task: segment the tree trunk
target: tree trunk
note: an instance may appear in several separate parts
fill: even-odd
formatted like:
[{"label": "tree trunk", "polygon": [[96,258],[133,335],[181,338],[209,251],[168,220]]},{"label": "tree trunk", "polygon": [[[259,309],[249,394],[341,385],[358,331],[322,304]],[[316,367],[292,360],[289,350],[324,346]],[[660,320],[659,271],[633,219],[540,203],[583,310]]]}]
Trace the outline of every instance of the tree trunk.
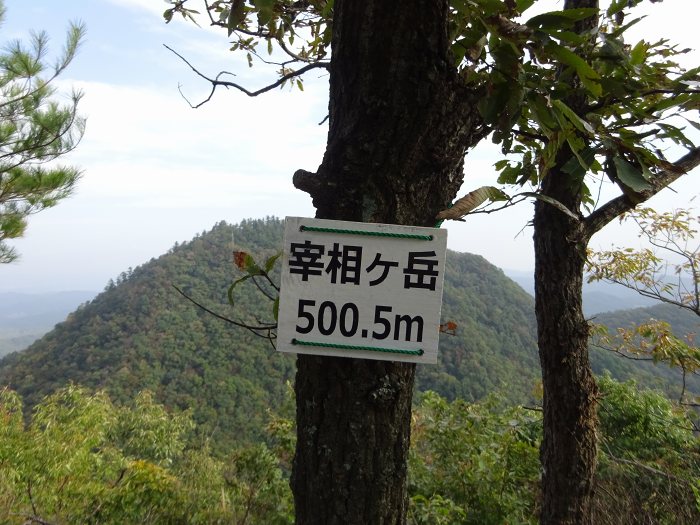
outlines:
[{"label": "tree trunk", "polygon": [[[589,328],[582,311],[582,283],[589,235],[579,211],[582,199],[579,184],[562,168],[574,154],[565,146],[559,153],[554,167],[546,174],[542,183],[542,193],[558,201],[580,216],[578,220],[565,214],[548,203],[539,200],[535,206],[534,226],[536,315],[538,326],[538,344],[543,384],[543,439],[541,447],[542,479],[542,496],[541,523],[556,525],[590,524],[593,492],[593,479],[597,463],[596,408],[597,387],[589,364],[588,347]],[[565,103],[578,113],[585,114],[586,98],[575,82]],[[564,9],[598,8],[598,0],[565,0]],[[597,15],[578,22],[575,29],[580,34],[587,33],[598,25]]]},{"label": "tree trunk", "polygon": [[[541,449],[543,499],[541,513],[541,524],[587,524],[591,522],[591,503],[597,454],[596,419],[596,402],[597,388],[588,360],[588,325],[582,312],[582,285],[586,243],[580,243],[581,224],[547,203],[537,201],[535,212],[535,288],[538,343],[543,383],[544,434]],[[561,202],[566,202],[554,186],[567,184],[566,177],[557,177],[558,173],[550,173],[544,191]]]},{"label": "tree trunk", "polygon": [[[379,0],[362,1],[336,0],[333,23],[333,52],[330,72],[329,137],[323,161],[316,174],[299,170],[294,177],[295,186],[311,194],[319,218],[432,226],[437,212],[449,206],[463,180],[463,154],[485,134],[474,106],[477,95],[463,86],[450,57],[447,24],[448,1],[412,0],[398,4]],[[405,524],[407,507],[406,466],[410,437],[410,417],[415,364],[299,355],[297,362],[296,390],[298,439],[292,479],[297,524]]]}]

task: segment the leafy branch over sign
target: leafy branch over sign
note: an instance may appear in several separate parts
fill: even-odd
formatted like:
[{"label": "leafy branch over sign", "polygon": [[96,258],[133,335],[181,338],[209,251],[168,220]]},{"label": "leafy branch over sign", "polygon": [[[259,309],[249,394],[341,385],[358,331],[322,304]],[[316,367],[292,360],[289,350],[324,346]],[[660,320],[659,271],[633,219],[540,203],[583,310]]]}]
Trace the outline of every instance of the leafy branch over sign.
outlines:
[{"label": "leafy branch over sign", "polygon": [[241,284],[250,280],[261,294],[271,302],[274,321],[264,321],[257,319],[253,322],[232,319],[213,310],[193,298],[178,287],[173,285],[177,292],[202,310],[224,321],[249,331],[256,336],[267,339],[273,347],[275,346],[279,301],[279,287],[272,279],[270,274],[281,255],[281,251],[268,258],[262,266],[258,265],[249,253],[242,251],[233,251],[233,264],[245,274],[230,285],[227,291],[228,302],[231,306],[235,306],[234,295],[235,288]]}]

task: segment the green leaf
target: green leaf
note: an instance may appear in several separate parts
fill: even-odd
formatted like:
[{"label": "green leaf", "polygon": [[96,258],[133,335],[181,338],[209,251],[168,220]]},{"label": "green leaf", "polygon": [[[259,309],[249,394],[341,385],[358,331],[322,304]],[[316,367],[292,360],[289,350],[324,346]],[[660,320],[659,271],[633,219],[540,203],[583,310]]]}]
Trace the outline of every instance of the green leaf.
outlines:
[{"label": "green leaf", "polygon": [[462,43],[463,39],[455,42],[452,46],[451,51],[454,58],[454,63],[456,67],[460,65],[463,60],[465,55],[466,55],[467,49]]},{"label": "green leaf", "polygon": [[607,35],[599,52],[599,56],[608,60],[623,63],[629,61],[629,52],[623,40],[618,39],[611,35]]},{"label": "green leaf", "polygon": [[486,28],[480,25],[468,31],[463,38],[457,40],[453,46],[452,50],[455,55],[455,60],[457,64],[461,63],[462,59],[466,56],[475,62],[480,57],[487,43]]},{"label": "green leaf", "polygon": [[647,182],[642,172],[621,157],[617,155],[613,160],[616,170],[617,176],[622,183],[638,193],[646,190],[651,190],[652,186]]},{"label": "green leaf", "polygon": [[278,319],[279,311],[279,295],[275,300],[273,304],[273,313],[274,319],[277,323]]},{"label": "green leaf", "polygon": [[581,157],[580,152],[585,149],[585,142],[577,136],[569,134],[566,139],[569,146],[572,152],[579,162],[582,167],[587,167],[585,160]]},{"label": "green leaf", "polygon": [[534,4],[536,0],[516,0],[516,5],[518,12],[523,13],[528,9]]},{"label": "green leaf", "polygon": [[254,276],[252,274],[248,274],[238,279],[231,284],[228,289],[227,294],[228,300],[230,305],[233,306],[235,305],[233,297],[233,292],[236,286]]},{"label": "green leaf", "polygon": [[552,100],[552,105],[561,111],[568,120],[580,131],[586,133],[593,134],[594,130],[591,125],[579,116],[561,100],[556,100]]},{"label": "green leaf", "polygon": [[637,17],[629,22],[610,33],[610,37],[618,37],[621,35],[631,27],[635,25],[646,17]]},{"label": "green leaf", "polygon": [[510,84],[505,82],[501,82],[492,85],[488,95],[480,99],[477,106],[479,111],[486,123],[491,124],[497,122],[501,113],[506,106],[510,98],[512,88]]},{"label": "green leaf", "polygon": [[610,76],[603,76],[599,81],[605,96],[611,96],[617,98],[623,98],[627,96],[629,92],[628,89],[628,83],[623,79]]},{"label": "green leaf", "polygon": [[264,267],[264,269],[265,273],[269,273],[273,268],[276,262],[282,254],[282,252],[280,251],[266,260]]},{"label": "green leaf", "polygon": [[533,93],[529,98],[528,96],[529,108],[540,126],[544,128],[542,131],[546,134],[550,130],[558,129],[559,125],[553,115],[551,109],[548,105],[547,100],[542,95]]},{"label": "green leaf", "polygon": [[245,272],[249,274],[257,275],[261,275],[262,271],[259,267],[255,262],[252,256],[246,252],[242,251],[233,251],[234,263],[236,267]]},{"label": "green leaf", "polygon": [[533,164],[525,162],[520,169],[520,176],[518,180],[516,180],[515,184],[522,186],[528,182],[536,183],[538,173]]},{"label": "green leaf", "polygon": [[677,78],[678,81],[691,80],[695,80],[695,81],[699,80],[697,78],[699,74],[700,76],[700,67],[697,67],[690,69]]},{"label": "green leaf", "polygon": [[663,99],[657,103],[648,107],[646,111],[655,112],[660,112],[666,110],[670,108],[676,107],[684,103],[690,99],[691,95],[689,94],[681,94],[677,95],[672,95],[667,97]]},{"label": "green leaf", "polygon": [[503,168],[497,180],[498,184],[514,184],[517,182],[518,178],[521,173],[521,165],[519,162],[516,166],[512,166],[508,165]]},{"label": "green leaf", "polygon": [[504,11],[504,5],[502,0],[478,0],[478,6],[481,16],[487,17],[497,15]]},{"label": "green leaf", "polygon": [[331,18],[332,13],[334,6],[334,0],[328,0],[323,8],[322,13],[322,17],[327,19]]},{"label": "green leaf", "polygon": [[628,5],[628,0],[613,0],[608,8],[606,13],[608,17],[612,17],[615,14],[623,10]]},{"label": "green leaf", "polygon": [[569,174],[574,178],[578,180],[582,179],[593,164],[595,160],[595,149],[588,147],[586,147],[576,155],[572,156],[562,167],[562,171]]},{"label": "green leaf", "polygon": [[694,149],[694,143],[684,134],[682,129],[672,125],[668,124],[658,123],[657,125],[663,130],[663,134],[660,135],[660,138],[667,138],[671,140],[677,144],[682,145],[690,149]]},{"label": "green leaf", "polygon": [[630,64],[635,65],[639,65],[643,64],[647,56],[647,53],[649,46],[645,41],[639,41],[631,51],[630,54]]},{"label": "green leaf", "polygon": [[274,17],[274,8],[276,0],[254,0],[255,7],[258,11],[258,21],[260,25],[267,25],[270,20]]},{"label": "green leaf", "polygon": [[576,46],[580,45],[586,41],[586,36],[577,33],[573,31],[567,30],[563,30],[561,31],[549,31],[549,34],[557,39],[565,42],[571,45]]},{"label": "green leaf", "polygon": [[600,77],[596,71],[583,59],[575,53],[565,47],[554,44],[551,44],[546,47],[554,56],[564,64],[574,68],[582,83],[594,96],[598,97],[602,96],[602,87],[598,81]]},{"label": "green leaf", "polygon": [[550,29],[565,29],[573,26],[575,22],[588,18],[597,14],[598,8],[580,8],[578,9],[569,9],[561,11],[554,11],[541,14],[534,17],[525,22],[526,26],[536,29],[541,29],[545,30]]},{"label": "green leaf", "polygon": [[509,161],[506,159],[501,159],[494,164],[495,170],[499,171],[503,170],[505,167],[509,165]]},{"label": "green leaf", "polygon": [[687,120],[688,123],[694,128],[699,131],[700,131],[700,123],[691,120]]},{"label": "green leaf", "polygon": [[229,37],[238,26],[245,18],[245,0],[232,0],[231,6],[227,22],[227,27],[228,35]]}]

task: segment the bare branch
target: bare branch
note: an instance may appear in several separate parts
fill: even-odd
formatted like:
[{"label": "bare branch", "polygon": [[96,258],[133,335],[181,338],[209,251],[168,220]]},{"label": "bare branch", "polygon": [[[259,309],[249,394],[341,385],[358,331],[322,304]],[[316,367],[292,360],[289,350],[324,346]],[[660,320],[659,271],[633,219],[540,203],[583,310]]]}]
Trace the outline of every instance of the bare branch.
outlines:
[{"label": "bare branch", "polygon": [[27,492],[30,503],[33,513],[36,517],[37,511],[32,492],[32,487],[31,478],[30,478],[28,479],[27,480]]},{"label": "bare branch", "polygon": [[690,480],[684,479],[664,471],[657,469],[638,461],[616,457],[608,450],[606,450],[606,455],[612,460],[618,463],[628,464],[637,468],[645,470],[656,475],[688,485],[693,486],[693,484]]},{"label": "bare branch", "polygon": [[251,279],[254,284],[262,294],[268,298],[269,300],[273,301],[276,299],[271,294],[266,291],[256,279],[256,275],[252,275]]},{"label": "bare branch", "polygon": [[614,353],[623,358],[635,361],[648,361],[646,362],[654,361],[654,358],[650,357],[638,357],[633,354],[630,354],[621,350],[601,345],[597,343],[592,343],[593,347],[601,350],[608,351]]},{"label": "bare branch", "polygon": [[642,98],[658,94],[668,94],[672,95],[685,94],[695,94],[700,93],[700,91],[693,89],[680,90],[664,89],[654,89],[642,93],[636,94],[628,98],[615,98],[603,100],[595,104],[589,105],[585,110],[586,113],[597,111],[611,105],[621,103],[628,101],[633,101]]},{"label": "bare branch", "polygon": [[[175,290],[185,298],[201,309],[217,318],[239,327],[243,328],[260,337],[271,339],[272,337],[271,331],[277,328],[277,324],[262,324],[259,326],[248,325],[239,321],[236,321],[215,312],[198,302],[183,292],[179,287],[172,285]],[[257,332],[268,332],[265,334],[261,334]]]},{"label": "bare branch", "polygon": [[293,78],[298,77],[313,69],[328,69],[330,63],[326,62],[318,62],[309,64],[295,71],[292,71],[282,76],[275,82],[255,91],[251,91],[247,89],[239,84],[233,82],[220,80],[222,75],[232,75],[232,73],[224,71],[220,72],[215,78],[210,78],[202,73],[180,54],[167,45],[162,45],[178,57],[190,67],[196,74],[210,83],[212,87],[211,91],[207,98],[194,106],[183,94],[183,97],[193,109],[199,108],[211,100],[217,88],[221,86],[228,88],[234,88],[244,93],[250,97],[254,97],[276,88]]},{"label": "bare branch", "polygon": [[513,130],[513,133],[520,136],[545,143],[549,142],[548,141],[547,137],[541,134],[528,131],[519,128]]},{"label": "bare branch", "polygon": [[643,287],[633,282],[609,277],[605,277],[604,280],[610,283],[617,284],[634,291],[644,297],[652,299],[687,310],[699,316],[700,316],[700,304],[696,302],[686,303],[679,299],[662,295],[665,293],[657,286],[653,287]]}]

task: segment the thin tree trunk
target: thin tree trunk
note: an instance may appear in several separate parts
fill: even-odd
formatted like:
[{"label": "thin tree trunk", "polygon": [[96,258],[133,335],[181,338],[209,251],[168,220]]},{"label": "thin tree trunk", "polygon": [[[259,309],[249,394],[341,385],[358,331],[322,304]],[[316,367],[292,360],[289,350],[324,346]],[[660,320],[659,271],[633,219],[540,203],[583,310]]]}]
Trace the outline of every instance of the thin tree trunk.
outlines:
[{"label": "thin tree trunk", "polygon": [[582,280],[585,257],[585,244],[576,243],[581,225],[549,204],[537,202],[535,214],[535,287],[538,341],[543,383],[544,434],[541,449],[543,499],[541,513],[541,524],[591,524],[591,504],[597,453],[596,421],[596,402],[597,388],[588,360],[588,325],[582,312]]},{"label": "thin tree trunk", "polygon": [[[587,244],[590,238],[582,218],[575,220],[546,202],[538,201],[535,206],[534,226],[536,315],[538,326],[538,342],[543,384],[543,439],[541,447],[542,479],[542,495],[541,524],[546,525],[586,525],[591,523],[593,480],[597,464],[596,408],[597,386],[589,364],[588,347],[589,327],[582,310],[582,287]],[[545,177],[542,184],[542,193],[558,201],[580,216],[581,188],[562,168],[574,154],[565,146],[558,155],[556,164]],[[585,114],[586,98],[575,82],[566,104],[579,114]],[[598,0],[565,0],[564,9],[598,8]],[[598,25],[598,16],[593,16],[578,22],[575,29],[580,34],[588,33]]]},{"label": "thin tree trunk", "polygon": [[[333,27],[333,54],[330,73],[330,126],[326,154],[316,174],[298,170],[294,178],[295,186],[311,194],[319,218],[433,226],[436,213],[451,202],[461,184],[463,159],[466,149],[484,136],[475,108],[476,94],[463,87],[448,52],[447,0],[402,2],[335,0]],[[296,391],[298,440],[292,476],[297,524],[405,524],[407,507],[406,466],[410,437],[410,411],[415,372],[414,364],[300,355],[297,361]]]}]

